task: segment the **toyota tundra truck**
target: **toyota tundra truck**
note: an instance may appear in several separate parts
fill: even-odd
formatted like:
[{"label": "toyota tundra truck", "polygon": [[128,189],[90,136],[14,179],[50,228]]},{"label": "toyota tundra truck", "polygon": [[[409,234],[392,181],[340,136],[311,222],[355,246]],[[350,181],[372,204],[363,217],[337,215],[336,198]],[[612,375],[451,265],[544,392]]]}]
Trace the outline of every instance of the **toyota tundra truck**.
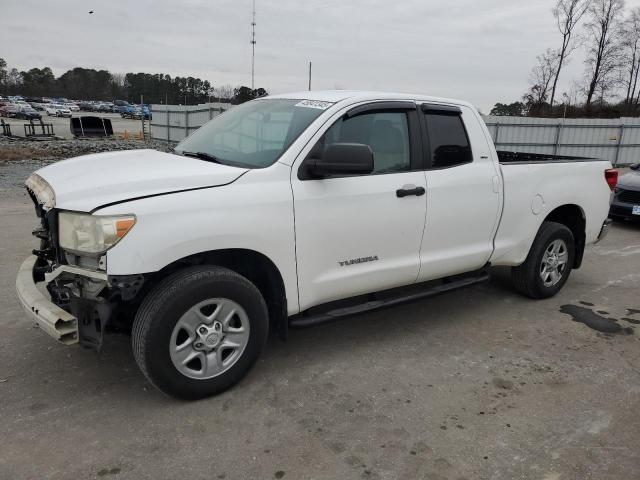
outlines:
[{"label": "toyota tundra truck", "polygon": [[191,400],[215,394],[233,386],[250,370],[271,333],[286,339],[288,328],[314,325],[487,281],[489,266],[511,266],[514,289],[535,300],[554,296],[583,261],[585,245],[599,241],[607,233],[610,199],[618,177],[608,161],[518,152],[497,152],[482,117],[470,103],[427,96],[340,91],[317,91],[265,97],[236,106],[201,127],[167,154],[153,149],[92,154],[51,164],[33,173],[25,182],[40,222],[33,233],[41,245],[21,264],[16,283],[19,300],[39,327],[60,342],[100,349],[106,333],[129,332],[134,356],[146,378],[162,392]]}]

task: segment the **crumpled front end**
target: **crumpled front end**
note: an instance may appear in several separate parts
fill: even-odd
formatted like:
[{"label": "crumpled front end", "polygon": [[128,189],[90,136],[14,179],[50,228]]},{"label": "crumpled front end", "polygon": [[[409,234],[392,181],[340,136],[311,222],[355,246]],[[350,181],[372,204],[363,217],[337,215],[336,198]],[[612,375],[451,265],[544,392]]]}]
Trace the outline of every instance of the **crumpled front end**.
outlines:
[{"label": "crumpled front end", "polygon": [[55,206],[55,195],[46,182],[33,174],[26,183],[27,190],[33,201],[40,224],[32,233],[41,243],[23,263],[16,279],[16,288],[19,299],[27,312],[40,328],[57,340],[65,344],[77,343],[97,349],[101,347],[105,330],[109,325],[113,325],[123,299],[122,286],[127,285],[126,295],[131,296],[131,287],[134,283],[138,291],[144,281],[144,277],[109,279],[106,270],[106,255],[84,255],[66,251],[60,247],[58,228],[59,213]]}]

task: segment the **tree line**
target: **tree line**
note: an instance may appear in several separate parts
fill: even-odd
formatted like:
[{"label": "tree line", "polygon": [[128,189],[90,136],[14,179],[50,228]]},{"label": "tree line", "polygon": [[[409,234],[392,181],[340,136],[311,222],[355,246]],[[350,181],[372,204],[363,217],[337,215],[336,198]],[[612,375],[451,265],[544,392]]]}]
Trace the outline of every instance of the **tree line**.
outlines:
[{"label": "tree line", "polygon": [[139,103],[142,94],[145,103],[193,104],[217,101],[239,103],[267,95],[267,91],[262,88],[254,89],[244,86],[221,85],[215,88],[208,80],[192,77],[172,77],[168,74],[132,73],[124,74],[79,67],[69,70],[56,78],[50,67],[34,68],[24,71],[13,68],[9,69],[5,60],[0,57],[0,95],[21,95],[27,97],[63,97],[75,100],[95,100],[110,101],[121,99]]},{"label": "tree line", "polygon": [[[529,78],[529,88],[520,100],[512,103],[497,103],[491,111],[492,115],[538,116],[555,117],[569,116],[574,117],[616,117],[624,115],[640,116],[640,86],[638,79],[640,72],[640,6],[627,11],[624,0],[555,0],[555,4],[551,11],[558,30],[558,43],[555,48],[548,48],[538,56]],[[575,53],[581,51],[584,55],[584,72],[582,78],[572,79],[570,89],[559,92],[559,81],[563,76],[564,69]]]}]

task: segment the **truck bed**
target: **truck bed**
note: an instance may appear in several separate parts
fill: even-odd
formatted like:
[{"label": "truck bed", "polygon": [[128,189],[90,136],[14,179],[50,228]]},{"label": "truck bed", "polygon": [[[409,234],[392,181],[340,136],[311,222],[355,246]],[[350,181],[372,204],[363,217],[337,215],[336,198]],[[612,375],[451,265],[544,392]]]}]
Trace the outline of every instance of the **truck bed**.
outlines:
[{"label": "truck bed", "polygon": [[494,240],[494,253],[491,259],[491,264],[513,266],[521,264],[526,258],[541,223],[548,214],[558,207],[565,205],[575,206],[579,208],[585,223],[585,240],[587,244],[596,240],[602,227],[602,223],[607,217],[611,192],[605,178],[605,170],[612,167],[608,161],[590,158],[509,152],[498,152],[503,181],[504,197],[503,209],[499,227]]},{"label": "truck bed", "polygon": [[551,162],[558,163],[575,162],[596,161],[600,161],[599,159],[589,158],[590,157],[568,156],[520,152],[497,150],[498,159],[501,164],[512,164],[535,163],[547,163]]}]

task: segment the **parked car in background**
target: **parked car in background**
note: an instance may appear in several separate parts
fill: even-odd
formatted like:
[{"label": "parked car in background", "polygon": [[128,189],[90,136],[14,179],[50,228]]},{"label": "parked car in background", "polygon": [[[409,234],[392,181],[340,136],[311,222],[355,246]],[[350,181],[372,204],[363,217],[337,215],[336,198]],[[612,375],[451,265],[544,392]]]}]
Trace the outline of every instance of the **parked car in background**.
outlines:
[{"label": "parked car in background", "polygon": [[621,176],[616,187],[609,215],[613,218],[622,219],[640,222],[640,162],[630,166],[631,172]]},{"label": "parked car in background", "polygon": [[32,108],[38,111],[44,111],[45,107],[45,104],[40,102],[31,102],[30,104]]},{"label": "parked car in background", "polygon": [[97,112],[108,113],[112,111],[112,105],[106,102],[95,102],[93,111]]},{"label": "parked car in background", "polygon": [[12,103],[7,103],[1,107],[0,108],[0,116],[10,118],[15,117],[19,110],[19,108],[16,104]]},{"label": "parked car in background", "polygon": [[145,120],[151,120],[152,118],[152,114],[148,105],[143,105],[142,108],[142,113],[144,117]]},{"label": "parked car in background", "polygon": [[116,100],[113,102],[114,108],[114,112],[117,113],[122,113],[125,109],[126,107],[130,106],[129,102],[122,100]]},{"label": "parked car in background", "polygon": [[44,110],[48,117],[49,116],[57,116],[58,112],[57,108],[53,105],[55,104],[49,104],[45,106],[45,110]]},{"label": "parked car in background", "polygon": [[32,120],[41,119],[41,114],[36,111],[35,109],[30,106],[21,106],[15,116],[17,118],[28,120]]},{"label": "parked car in background", "polygon": [[120,112],[121,118],[140,119],[142,116],[142,110],[138,107],[134,105],[126,105],[128,106],[123,106],[121,111]]},{"label": "parked car in background", "polygon": [[50,104],[45,108],[45,112],[46,112],[48,116],[67,117],[71,117],[73,112],[64,105],[58,104]]},{"label": "parked car in background", "polygon": [[79,103],[80,110],[89,112],[92,111],[93,111],[93,103],[89,101],[83,101]]},{"label": "parked car in background", "polygon": [[66,108],[73,112],[81,111],[78,105],[72,102],[68,102],[63,104]]}]

